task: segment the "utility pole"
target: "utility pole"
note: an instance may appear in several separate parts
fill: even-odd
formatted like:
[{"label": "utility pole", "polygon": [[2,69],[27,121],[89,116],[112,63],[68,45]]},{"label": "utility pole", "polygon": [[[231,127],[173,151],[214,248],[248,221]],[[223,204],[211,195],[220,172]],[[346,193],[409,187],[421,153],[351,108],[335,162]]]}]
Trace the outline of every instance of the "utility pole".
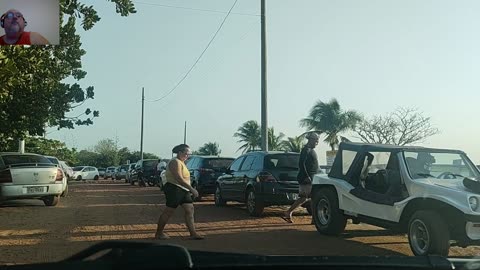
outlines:
[{"label": "utility pole", "polygon": [[184,132],[184,144],[186,144],[187,129],[187,121],[185,121]]},{"label": "utility pole", "polygon": [[268,132],[267,109],[267,66],[266,55],[267,57],[266,50],[266,30],[265,7],[265,0],[261,0],[261,147],[263,151],[268,151]]},{"label": "utility pole", "polygon": [[142,87],[142,104],[141,121],[141,134],[140,151],[140,159],[143,159],[143,141],[144,123],[144,103],[145,99],[144,94],[144,87]]}]

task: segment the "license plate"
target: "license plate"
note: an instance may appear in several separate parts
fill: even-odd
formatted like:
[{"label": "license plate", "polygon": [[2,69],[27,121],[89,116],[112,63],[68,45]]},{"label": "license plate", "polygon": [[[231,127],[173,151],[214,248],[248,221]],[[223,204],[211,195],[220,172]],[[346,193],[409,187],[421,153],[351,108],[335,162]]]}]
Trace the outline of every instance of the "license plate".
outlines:
[{"label": "license plate", "polygon": [[290,200],[297,200],[299,198],[297,193],[287,193],[287,198]]},{"label": "license plate", "polygon": [[46,187],[27,187],[27,192],[28,194],[35,193],[41,193],[45,192]]}]

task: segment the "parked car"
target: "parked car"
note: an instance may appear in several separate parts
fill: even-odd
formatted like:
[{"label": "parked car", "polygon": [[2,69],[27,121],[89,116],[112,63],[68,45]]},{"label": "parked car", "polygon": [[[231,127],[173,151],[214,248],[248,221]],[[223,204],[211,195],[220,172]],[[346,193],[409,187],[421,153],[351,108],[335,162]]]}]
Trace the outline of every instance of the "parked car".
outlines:
[{"label": "parked car", "polygon": [[39,199],[43,201],[46,206],[56,206],[60,200],[60,196],[64,191],[66,178],[62,169],[45,157],[41,155],[26,153],[18,153],[2,152],[0,155],[0,200],[23,199]]},{"label": "parked car", "polygon": [[108,178],[114,179],[114,176],[116,172],[116,167],[112,166],[109,167],[108,166],[105,172],[105,176],[104,179],[110,179]]},{"label": "parked car", "polygon": [[457,150],[431,149],[430,148],[352,143],[341,143],[329,175],[320,174],[314,175],[312,196],[313,220],[319,233],[330,235],[337,235],[343,232],[349,218],[356,224],[361,222],[375,225],[407,234],[411,250],[416,255],[427,255],[432,254],[447,256],[451,245],[463,247],[480,244],[480,172],[464,152]]},{"label": "parked car", "polygon": [[148,184],[149,186],[153,186],[158,185],[158,180],[155,176],[156,172],[156,168],[158,161],[158,159],[142,159],[144,160],[140,160],[136,163],[135,168],[131,175],[131,182],[130,180],[131,185],[135,185],[133,184],[138,181],[140,186],[145,186]]},{"label": "parked car", "polygon": [[99,177],[105,178],[103,177],[105,177],[105,173],[106,169],[104,168],[99,168],[97,169],[99,173]]},{"label": "parked car", "polygon": [[61,161],[60,159],[59,163],[62,168],[66,174],[67,178],[67,180],[71,180],[73,176],[73,168],[70,166],[64,161]]},{"label": "parked car", "polygon": [[192,156],[187,160],[186,165],[190,172],[191,185],[199,192],[199,196],[196,200],[200,200],[203,195],[211,194],[215,194],[216,185],[216,181],[218,177],[225,173],[227,169],[234,160],[234,158],[227,157],[209,156]]},{"label": "parked car", "polygon": [[124,182],[129,183],[130,183],[131,179],[131,177],[132,173],[135,168],[136,163],[132,163],[127,166],[129,166],[126,174],[126,181]]},{"label": "parked car", "polygon": [[299,153],[283,152],[272,152],[259,151],[245,154],[234,160],[225,174],[219,177],[216,182],[215,201],[215,206],[223,206],[229,201],[233,201],[246,202],[248,213],[253,216],[259,216],[263,213],[264,207],[274,205],[291,205],[298,197],[298,193],[299,185],[297,179],[299,159]]},{"label": "parked car", "polygon": [[65,177],[63,178],[66,178],[62,181],[63,187],[63,191],[61,195],[61,197],[66,197],[68,194],[68,184],[67,177],[68,179],[67,169],[62,166],[61,162],[58,158],[51,156],[45,156],[50,162],[54,164],[59,168],[61,169]]},{"label": "parked car", "polygon": [[125,164],[118,167],[116,172],[115,175],[115,180],[127,179],[126,178],[127,170],[129,169],[129,165],[127,164]]},{"label": "parked car", "polygon": [[73,176],[77,181],[84,180],[98,180],[99,178],[99,173],[97,169],[97,168],[90,166],[77,166],[73,168],[74,172],[74,176]]}]

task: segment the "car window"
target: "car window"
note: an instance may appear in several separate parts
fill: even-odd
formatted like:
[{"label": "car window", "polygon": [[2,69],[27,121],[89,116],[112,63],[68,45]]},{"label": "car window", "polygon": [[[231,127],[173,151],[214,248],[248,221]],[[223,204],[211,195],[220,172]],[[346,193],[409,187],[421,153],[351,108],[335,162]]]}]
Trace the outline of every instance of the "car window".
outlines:
[{"label": "car window", "polygon": [[76,166],[78,167],[74,167],[73,170],[74,171],[80,171],[85,167],[81,166]]},{"label": "car window", "polygon": [[371,154],[373,158],[370,163],[367,159],[364,163],[364,170],[368,170],[368,173],[375,173],[380,170],[385,170],[386,168],[391,155],[391,152],[369,152],[369,154]]},{"label": "car window", "polygon": [[230,170],[235,171],[239,171],[240,167],[242,163],[245,158],[243,155],[242,157],[241,157],[234,161],[231,165]]},{"label": "car window", "polygon": [[253,170],[257,170],[255,171],[261,170],[263,169],[264,159],[259,157],[257,157],[254,161],[251,168]]},{"label": "car window", "polygon": [[197,163],[198,165],[199,158],[195,157],[191,157],[186,164],[187,166],[187,168],[192,169],[196,169],[197,167]]},{"label": "car window", "polygon": [[5,165],[5,166],[21,164],[53,164],[50,160],[43,156],[35,155],[3,155],[2,158]]},{"label": "car window", "polygon": [[343,150],[342,153],[342,172],[345,176],[347,174],[357,154],[357,152],[348,150]]},{"label": "car window", "polygon": [[299,159],[300,155],[298,154],[271,154],[266,156],[265,156],[264,160],[265,168],[268,169],[287,169],[298,170],[299,163]]},{"label": "car window", "polygon": [[58,159],[51,157],[47,157],[47,159],[51,161],[53,163],[59,165],[59,163]]},{"label": "car window", "polygon": [[212,159],[208,158],[210,159],[205,159],[204,158],[202,167],[214,169],[221,168],[227,168],[230,166],[234,159],[232,159],[218,158]]},{"label": "car window", "polygon": [[246,171],[251,169],[253,163],[256,158],[256,156],[254,155],[250,155],[246,157],[245,160],[242,165],[240,171]]}]

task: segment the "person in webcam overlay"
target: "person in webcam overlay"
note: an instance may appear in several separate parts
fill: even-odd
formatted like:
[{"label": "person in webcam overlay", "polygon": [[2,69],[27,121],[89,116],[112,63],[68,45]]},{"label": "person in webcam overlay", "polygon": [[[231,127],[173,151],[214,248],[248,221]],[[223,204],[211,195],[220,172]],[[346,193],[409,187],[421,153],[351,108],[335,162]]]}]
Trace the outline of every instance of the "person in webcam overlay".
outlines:
[{"label": "person in webcam overlay", "polygon": [[6,34],[0,37],[0,45],[45,45],[50,44],[48,40],[40,34],[36,32],[27,32],[23,30],[27,26],[27,22],[23,16],[22,13],[15,9],[11,9],[6,12],[0,17],[0,27],[4,28]]}]

